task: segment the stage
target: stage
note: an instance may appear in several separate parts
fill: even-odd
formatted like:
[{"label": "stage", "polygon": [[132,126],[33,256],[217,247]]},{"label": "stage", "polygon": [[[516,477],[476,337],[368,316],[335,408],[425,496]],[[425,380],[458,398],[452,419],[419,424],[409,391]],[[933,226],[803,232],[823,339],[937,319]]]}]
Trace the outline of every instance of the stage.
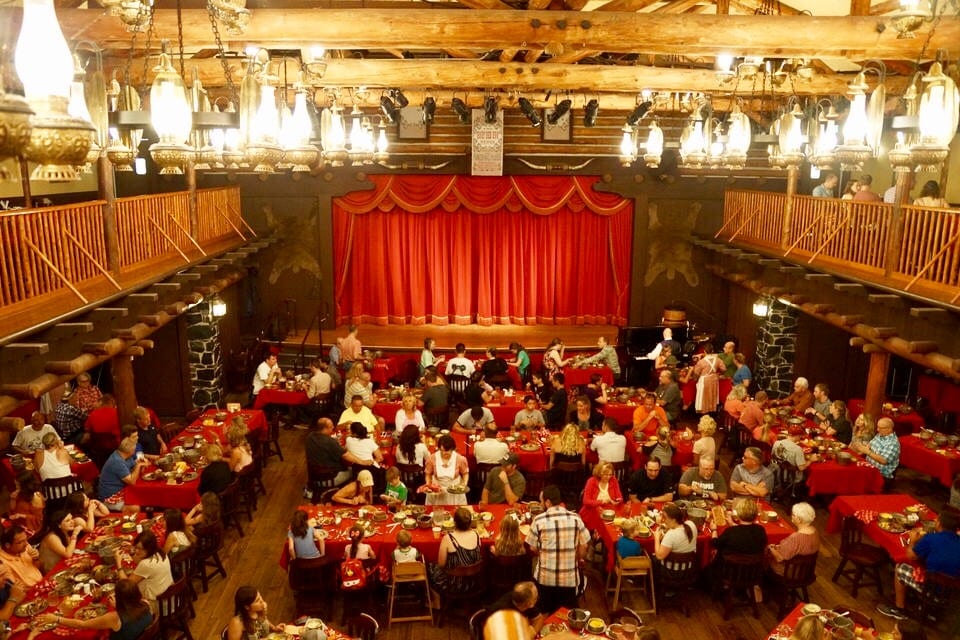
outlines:
[{"label": "stage", "polygon": [[[482,326],[474,324],[441,326],[435,325],[359,325],[358,337],[364,349],[392,352],[421,352],[425,338],[430,337],[436,341],[435,351],[437,355],[452,355],[456,344],[463,341],[470,355],[479,355],[489,346],[497,347],[498,351],[506,352],[510,342],[518,342],[532,353],[542,353],[553,338],[560,338],[566,346],[566,352],[596,351],[598,337],[605,336],[610,344],[616,345],[619,327],[608,325],[502,325]],[[344,325],[320,332],[313,328],[306,336],[305,347],[315,349],[322,343],[324,355],[337,338],[346,336],[348,327]],[[289,335],[284,342],[284,350],[297,350],[304,341],[304,332]]]}]

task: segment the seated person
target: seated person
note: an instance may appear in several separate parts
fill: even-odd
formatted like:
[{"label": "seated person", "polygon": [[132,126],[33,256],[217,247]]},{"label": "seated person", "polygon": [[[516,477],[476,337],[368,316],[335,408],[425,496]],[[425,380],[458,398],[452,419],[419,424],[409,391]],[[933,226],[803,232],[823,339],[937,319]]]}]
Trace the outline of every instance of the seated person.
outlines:
[{"label": "seated person", "polygon": [[44,578],[39,567],[39,552],[28,543],[28,536],[23,527],[14,523],[0,532],[0,572],[20,590],[28,591]]},{"label": "seated person", "polygon": [[560,433],[552,437],[550,447],[550,466],[553,467],[556,462],[568,462],[585,464],[586,456],[586,440],[580,433],[576,425],[571,424],[567,424]]},{"label": "seated person", "polygon": [[542,412],[537,407],[537,400],[535,396],[531,395],[524,396],[524,408],[517,412],[513,423],[515,427],[523,429],[536,429],[543,428],[545,424]]},{"label": "seated person", "polygon": [[805,415],[816,421],[822,421],[828,418],[831,401],[829,397],[829,388],[827,384],[823,383],[819,383],[814,386],[813,395],[813,405],[804,411]]},{"label": "seated person", "polygon": [[742,463],[736,466],[731,474],[730,489],[735,495],[749,496],[763,498],[768,496],[774,487],[774,475],[772,470],[764,465],[762,451],[757,447],[749,446],[744,451]]},{"label": "seated person", "polygon": [[359,460],[374,460],[374,466],[378,466],[383,460],[383,455],[380,450],[378,445],[373,439],[369,437],[367,429],[364,425],[358,422],[355,422],[350,425],[350,431],[351,435],[346,438],[345,443],[346,450]]},{"label": "seated person", "polygon": [[827,419],[823,421],[822,425],[826,427],[826,434],[845,444],[850,444],[853,436],[853,427],[850,420],[846,404],[842,400],[837,400],[830,403]]},{"label": "seated person", "polygon": [[773,413],[764,415],[762,424],[753,429],[752,434],[753,439],[771,445],[775,444],[778,440],[777,429],[777,418]]},{"label": "seated person", "polygon": [[265,638],[273,632],[280,632],[284,629],[282,625],[275,625],[270,622],[267,616],[267,604],[257,589],[252,586],[244,585],[237,588],[234,599],[235,607],[235,613],[229,622],[224,636],[225,640],[247,640],[251,638]]},{"label": "seated person", "polygon": [[809,383],[807,379],[803,377],[798,377],[794,384],[794,391],[787,397],[772,403],[775,406],[787,406],[792,408],[795,413],[800,414],[804,413],[807,409],[812,407],[814,402],[814,398],[812,393],[809,388]]},{"label": "seated person", "polygon": [[188,532],[183,512],[175,508],[165,509],[163,516],[166,533],[166,539],[163,546],[163,552],[169,555],[175,555],[191,546],[195,538],[192,537],[192,530]]},{"label": "seated person", "polygon": [[779,574],[783,574],[783,562],[799,555],[810,555],[818,552],[820,544],[819,534],[813,523],[816,515],[812,506],[805,502],[800,502],[793,505],[791,509],[791,521],[797,530],[778,544],[772,544],[768,546],[770,565],[770,570]]},{"label": "seated person", "polygon": [[227,436],[228,452],[227,462],[234,473],[238,473],[249,466],[253,463],[253,452],[244,430],[236,426],[231,426],[228,430]]},{"label": "seated person", "polygon": [[335,492],[332,497],[332,501],[339,504],[358,505],[368,505],[373,504],[373,490],[374,480],[370,471],[366,470],[361,470],[353,482],[349,482]]},{"label": "seated person", "polygon": [[735,419],[739,420],[743,410],[743,406],[748,394],[746,387],[739,385],[734,385],[724,401],[724,411]]},{"label": "seated person", "polygon": [[592,529],[604,525],[600,516],[601,510],[622,504],[624,499],[617,479],[614,474],[613,464],[607,462],[598,462],[594,467],[592,474],[587,480],[583,493],[582,504],[579,514],[585,525]]},{"label": "seated person", "polygon": [[34,467],[42,480],[64,478],[72,475],[71,465],[72,459],[57,433],[48,433],[41,438],[43,446],[34,453]]},{"label": "seated person", "polygon": [[510,517],[505,517],[501,522],[495,543],[491,550],[494,555],[504,557],[526,555],[527,551],[519,527],[519,522],[516,518]]},{"label": "seated person", "polygon": [[430,454],[428,447],[424,444],[419,428],[415,425],[409,424],[401,431],[395,451],[396,462],[400,464],[414,464],[423,467],[427,458]]},{"label": "seated person", "polygon": [[686,512],[674,503],[669,503],[663,506],[662,515],[662,525],[654,531],[654,543],[655,557],[661,564],[669,566],[669,556],[673,553],[690,553],[696,551],[697,533],[696,524],[686,518]]},{"label": "seated person", "polygon": [[596,410],[587,395],[582,394],[575,397],[575,409],[569,413],[568,422],[576,425],[582,431],[593,431],[599,428],[603,420],[603,415]]},{"label": "seated person", "polygon": [[201,472],[198,493],[202,495],[208,491],[219,494],[233,481],[233,472],[228,462],[223,460],[221,447],[217,444],[208,444],[204,450],[208,464]]},{"label": "seated person", "polygon": [[362,395],[353,395],[347,408],[342,412],[338,422],[339,429],[348,429],[355,422],[359,422],[366,428],[368,432],[372,432],[376,435],[384,428],[385,424],[383,419],[376,416],[369,407],[364,404]]},{"label": "seated person", "polygon": [[788,438],[779,440],[771,447],[771,454],[775,461],[780,460],[784,461],[793,465],[797,468],[797,475],[794,481],[799,482],[803,480],[803,471],[813,462],[819,459],[818,454],[813,454],[807,459],[802,448],[798,443],[805,434],[805,430],[803,426],[799,425],[792,425],[788,431]]},{"label": "seated person", "polygon": [[424,391],[417,405],[422,409],[424,413],[428,413],[433,410],[437,410],[448,406],[449,400],[450,389],[437,374],[431,372],[424,375]]},{"label": "seated person", "polygon": [[445,376],[458,375],[471,378],[475,371],[475,366],[472,360],[466,357],[466,348],[464,343],[457,343],[455,347],[456,356],[447,361],[446,367],[444,372]]},{"label": "seated person", "polygon": [[158,457],[167,453],[168,448],[158,430],[159,425],[154,423],[153,417],[150,411],[144,407],[139,406],[134,409],[133,415],[138,434],[138,452],[143,452],[148,460],[153,461]]},{"label": "seated person", "polygon": [[39,547],[39,553],[40,569],[45,573],[49,572],[56,564],[72,556],[75,551],[78,537],[82,531],[71,514],[63,509],[53,513],[48,519]]},{"label": "seated person", "polygon": [[382,501],[391,508],[400,508],[405,504],[408,497],[408,489],[405,484],[401,481],[401,475],[399,469],[394,466],[390,466],[385,473],[386,483],[384,494],[380,496]]},{"label": "seated person", "polygon": [[[504,594],[490,606],[486,609],[492,614],[501,611],[516,611],[523,615],[533,629],[534,634],[538,632],[542,626],[546,616],[538,608],[539,593],[536,584],[531,581],[524,581],[516,584],[510,592]],[[496,635],[496,638],[506,638],[511,636]]]},{"label": "seated person", "polygon": [[659,459],[653,457],[648,459],[643,469],[638,470],[631,475],[628,484],[628,493],[630,501],[645,503],[664,503],[672,501],[674,492],[669,480],[662,472],[662,466]]},{"label": "seated person", "polygon": [[599,461],[615,463],[623,462],[626,458],[626,438],[618,432],[618,426],[613,418],[607,418],[602,422],[603,433],[593,438],[590,444],[590,448],[597,452]]},{"label": "seated person", "polygon": [[489,408],[478,406],[474,406],[460,414],[457,420],[453,426],[452,431],[468,434],[475,434],[477,429],[481,429],[490,423],[496,427],[494,417]]},{"label": "seated person", "polygon": [[909,545],[906,550],[908,562],[897,564],[895,571],[895,607],[883,603],[877,607],[878,611],[886,616],[901,620],[906,618],[905,608],[908,589],[917,592],[922,592],[926,571],[937,572],[955,578],[960,577],[960,536],[956,533],[960,527],[960,515],[954,511],[944,510],[938,516],[933,533],[923,535],[922,529],[912,529],[909,533]]},{"label": "seated person", "polygon": [[674,451],[670,439],[671,433],[668,427],[660,427],[657,432],[657,438],[656,443],[651,446],[644,446],[643,449],[645,454],[650,458],[656,458],[664,465],[671,465]]},{"label": "seated person", "polygon": [[758,508],[756,500],[748,498],[736,498],[734,503],[733,511],[740,523],[731,523],[718,537],[716,533],[716,525],[711,523],[712,534],[715,538],[712,542],[718,560],[722,559],[724,554],[743,554],[748,555],[764,553],[767,543],[767,536],[765,528],[755,522],[758,515]]},{"label": "seated person", "polygon": [[518,470],[519,456],[515,453],[508,453],[501,462],[500,466],[492,468],[488,474],[481,495],[479,503],[481,506],[489,504],[505,504],[514,505],[523,497],[526,487],[526,480]]},{"label": "seated person", "polygon": [[307,513],[300,509],[296,509],[291,520],[290,528],[287,534],[287,545],[290,558],[313,559],[322,557],[325,552],[325,541],[315,519],[309,517]]},{"label": "seated person", "polygon": [[725,480],[722,475],[716,472],[715,460],[711,457],[702,456],[697,467],[691,467],[684,472],[679,482],[678,490],[681,497],[696,496],[702,496],[714,501],[727,499],[727,488]]},{"label": "seated person", "polygon": [[642,433],[647,436],[654,436],[661,427],[667,427],[669,430],[669,422],[665,410],[656,404],[656,397],[652,394],[648,394],[644,396],[642,404],[633,412],[633,433]]},{"label": "seated person", "polygon": [[491,423],[485,426],[481,438],[474,443],[473,448],[475,459],[478,464],[498,464],[506,455],[509,451],[509,447],[506,442],[501,441],[496,438],[498,433],[496,425]]},{"label": "seated person", "polygon": [[469,406],[482,406],[493,400],[493,394],[494,388],[483,380],[483,373],[479,371],[475,371],[470,377],[470,381],[464,390],[464,401]]},{"label": "seated person", "polygon": [[505,360],[497,356],[496,348],[492,347],[488,347],[486,351],[487,359],[481,365],[480,370],[483,376],[485,382],[493,387],[508,388],[513,385],[508,374],[509,366]]},{"label": "seated person", "polygon": [[417,562],[421,560],[421,555],[418,549],[412,546],[412,536],[408,531],[400,529],[396,536],[396,547],[391,555],[394,563],[398,563]]},{"label": "seated person", "polygon": [[696,465],[700,458],[705,456],[716,459],[716,442],[714,435],[717,429],[717,422],[709,415],[705,414],[700,417],[697,430],[699,435],[693,446],[693,461]]},{"label": "seated person", "polygon": [[126,504],[121,490],[128,485],[132,485],[136,483],[147,461],[134,458],[136,442],[134,437],[123,438],[118,449],[111,454],[101,470],[99,481],[99,498],[112,511],[139,511],[139,506]]},{"label": "seated person", "polygon": [[603,377],[600,373],[595,373],[590,375],[590,380],[588,384],[582,388],[583,395],[587,396],[590,401],[592,409],[596,412],[601,411],[603,407],[608,403],[608,385],[603,381]]},{"label": "seated person", "polygon": [[637,519],[630,518],[625,520],[621,528],[621,534],[615,544],[616,553],[621,558],[636,557],[645,554],[639,541],[635,539],[639,526]]},{"label": "seated person", "polygon": [[41,411],[34,411],[31,415],[30,424],[17,432],[11,445],[16,452],[24,456],[32,457],[35,452],[43,448],[43,439],[48,433],[56,437],[58,434],[52,425],[46,423],[46,417]]},{"label": "seated person", "polygon": [[752,431],[763,423],[765,415],[764,410],[767,404],[768,397],[765,391],[758,391],[753,400],[748,399],[744,401],[738,421],[742,425],[749,430]]}]

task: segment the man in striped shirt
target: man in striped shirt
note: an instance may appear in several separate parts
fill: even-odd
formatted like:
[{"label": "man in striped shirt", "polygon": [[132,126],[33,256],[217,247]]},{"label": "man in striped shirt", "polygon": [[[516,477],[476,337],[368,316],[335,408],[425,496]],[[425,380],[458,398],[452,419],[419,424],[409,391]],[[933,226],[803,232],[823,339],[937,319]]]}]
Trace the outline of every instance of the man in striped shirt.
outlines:
[{"label": "man in striped shirt", "polygon": [[578,583],[581,578],[581,570],[590,540],[590,533],[578,515],[566,509],[562,502],[560,490],[556,485],[548,485],[542,490],[541,500],[546,510],[533,519],[526,542],[537,558],[534,576],[539,590],[541,610],[548,614],[562,606],[575,608]]}]

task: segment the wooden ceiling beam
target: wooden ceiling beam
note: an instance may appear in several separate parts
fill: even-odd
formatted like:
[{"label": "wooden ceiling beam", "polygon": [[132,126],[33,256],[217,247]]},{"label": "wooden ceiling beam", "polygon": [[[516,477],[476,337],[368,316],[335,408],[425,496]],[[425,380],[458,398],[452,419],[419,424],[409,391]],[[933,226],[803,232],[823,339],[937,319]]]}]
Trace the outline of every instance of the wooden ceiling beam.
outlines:
[{"label": "wooden ceiling beam", "polygon": [[674,0],[654,10],[654,13],[668,13],[673,14],[682,13],[693,7],[700,4],[704,0]]},{"label": "wooden ceiling beam", "polygon": [[[763,9],[763,0],[730,0],[730,5],[747,14],[753,14],[758,10]],[[800,11],[793,7],[780,2],[780,15],[787,16],[791,16],[800,15]]]},{"label": "wooden ceiling beam", "polygon": [[[367,87],[392,87],[434,89],[498,88],[509,90],[597,91],[616,93],[629,92],[638,93],[644,89],[671,91],[691,91],[724,94],[712,70],[631,66],[575,65],[467,60],[446,60],[398,59],[376,60],[339,59],[329,61],[325,75],[317,84],[323,86],[355,86],[361,78]],[[827,95],[844,93],[848,79],[841,75],[818,75],[808,82],[796,83],[793,88],[798,95]],[[226,85],[220,60],[206,59],[187,63],[188,71],[197,68],[200,80],[207,89]],[[887,77],[886,87],[889,95],[901,94],[909,78]],[[238,62],[229,64],[234,83],[239,84],[245,71]],[[131,65],[131,80],[135,86],[142,83],[143,65]],[[794,93],[785,85],[774,94],[784,100]],[[108,75],[112,70],[109,59],[104,69]],[[148,80],[152,81],[153,73],[148,70]]]},{"label": "wooden ceiling beam", "polygon": [[659,2],[662,0],[610,0],[604,4],[595,7],[593,11],[602,12],[637,12],[649,6]]},{"label": "wooden ceiling beam", "polygon": [[854,16],[865,16],[870,15],[871,4],[871,0],[850,0],[850,4],[849,15]]},{"label": "wooden ceiling beam", "polygon": [[901,0],[886,0],[873,5],[872,4],[868,15],[878,16],[901,10]]},{"label": "wooden ceiling beam", "polygon": [[[775,57],[842,57],[914,60],[923,45],[929,51],[952,46],[960,39],[960,20],[941,20],[928,40],[931,26],[923,25],[914,39],[898,39],[892,30],[876,34],[876,18],[831,16],[742,16],[738,15],[590,12],[588,21],[583,12],[547,11],[380,9],[363,9],[362,28],[357,29],[357,10],[315,9],[258,9],[243,38],[230,41],[229,48],[237,51],[244,43],[282,47],[313,41],[329,48],[435,50],[447,48],[501,49],[553,43],[619,53],[654,53],[704,56],[727,50],[743,55]],[[127,49],[130,37],[122,22],[100,10],[64,9],[57,16],[68,40],[93,40],[106,49]],[[184,40],[192,46],[216,46],[205,10],[185,9],[182,21]],[[171,37],[177,33],[177,13],[171,9],[158,9],[153,13],[156,37]]]}]

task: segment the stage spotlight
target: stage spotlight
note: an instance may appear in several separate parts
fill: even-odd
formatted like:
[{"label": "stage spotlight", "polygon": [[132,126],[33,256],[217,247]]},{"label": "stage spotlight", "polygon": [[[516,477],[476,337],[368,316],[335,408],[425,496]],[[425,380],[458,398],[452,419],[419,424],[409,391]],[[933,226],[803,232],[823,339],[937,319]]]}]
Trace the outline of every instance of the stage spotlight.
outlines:
[{"label": "stage spotlight", "polygon": [[519,107],[524,116],[528,119],[533,127],[539,127],[542,123],[541,119],[536,109],[529,100],[521,96],[518,100]]},{"label": "stage spotlight", "polygon": [[484,101],[484,110],[485,122],[489,124],[495,123],[497,120],[497,102],[495,97],[491,96],[487,96]]},{"label": "stage spotlight", "polygon": [[385,119],[390,123],[395,123],[398,114],[398,110],[395,104],[388,96],[385,95],[380,97],[380,109]]},{"label": "stage spotlight", "polygon": [[628,126],[635,127],[649,110],[652,106],[652,102],[646,101],[637,106],[627,118],[626,122]]},{"label": "stage spotlight", "polygon": [[599,107],[599,103],[597,99],[591,99],[586,105],[584,109],[584,126],[589,128],[596,125]]},{"label": "stage spotlight", "polygon": [[436,100],[432,97],[425,97],[423,104],[423,116],[424,122],[430,123],[433,122],[434,116],[436,109]]},{"label": "stage spotlight", "polygon": [[557,104],[553,112],[547,116],[547,119],[550,124],[555,124],[565,115],[569,112],[572,104],[571,99],[565,99]]},{"label": "stage spotlight", "polygon": [[400,89],[392,89],[390,93],[397,106],[402,109],[408,106],[409,102],[407,98]]},{"label": "stage spotlight", "polygon": [[458,117],[461,123],[466,124],[470,122],[471,112],[463,100],[458,98],[453,98],[451,101],[451,107]]}]

